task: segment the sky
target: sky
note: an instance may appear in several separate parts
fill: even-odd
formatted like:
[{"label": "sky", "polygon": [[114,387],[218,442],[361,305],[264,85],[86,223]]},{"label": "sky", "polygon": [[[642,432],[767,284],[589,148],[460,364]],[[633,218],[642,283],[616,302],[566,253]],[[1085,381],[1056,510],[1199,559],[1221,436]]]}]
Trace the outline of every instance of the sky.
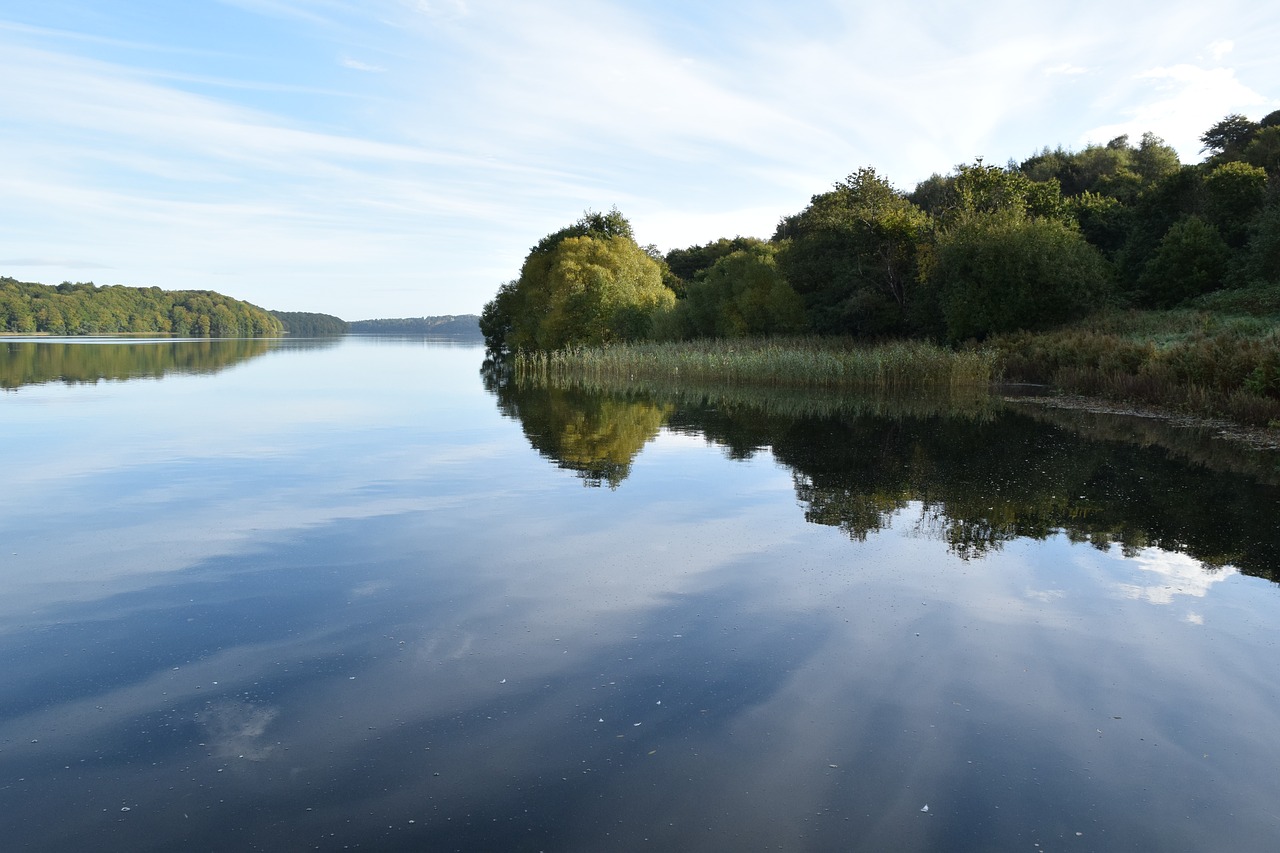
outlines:
[{"label": "sky", "polygon": [[1071,149],[1150,131],[1176,148],[1185,164],[1202,160],[1200,134],[1229,113],[1257,119],[1280,107],[1280,13],[1258,0],[1031,3],[996,0],[982,4],[797,0],[598,0],[0,0],[0,276],[51,284],[67,281],[214,290],[274,310],[323,312],[350,319],[477,313],[540,238],[592,211],[616,207],[631,221],[638,241],[666,251],[735,235],[770,237],[778,221],[859,168],[869,165],[902,190],[975,159],[1001,164],[1060,146]]}]

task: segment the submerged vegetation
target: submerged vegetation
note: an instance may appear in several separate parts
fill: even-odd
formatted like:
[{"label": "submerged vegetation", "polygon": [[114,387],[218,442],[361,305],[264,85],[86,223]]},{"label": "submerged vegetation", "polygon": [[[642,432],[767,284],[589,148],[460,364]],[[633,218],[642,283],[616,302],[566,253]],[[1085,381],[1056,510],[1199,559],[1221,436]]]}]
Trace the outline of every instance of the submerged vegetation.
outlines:
[{"label": "submerged vegetation", "polygon": [[1148,132],[1135,145],[1126,135],[1079,151],[1045,149],[1021,162],[960,164],[948,175],[935,174],[907,194],[870,168],[859,169],[779,224],[769,241],[739,236],[667,252],[639,245],[620,212],[588,213],[577,223],[545,237],[530,251],[518,278],[500,287],[479,320],[488,349],[499,358],[512,358],[514,374],[566,381],[633,381],[757,383],[767,387],[908,387],[971,382],[982,376],[1050,384],[1064,390],[1263,425],[1280,423],[1280,122],[1280,110],[1255,122],[1239,114],[1226,117],[1203,134],[1205,161],[1187,165],[1158,137]]}]

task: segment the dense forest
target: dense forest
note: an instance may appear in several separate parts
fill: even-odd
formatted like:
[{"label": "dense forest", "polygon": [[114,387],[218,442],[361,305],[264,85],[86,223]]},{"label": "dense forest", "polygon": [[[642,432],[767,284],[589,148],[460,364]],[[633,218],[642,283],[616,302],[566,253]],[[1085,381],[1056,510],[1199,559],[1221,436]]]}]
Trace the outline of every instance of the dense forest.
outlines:
[{"label": "dense forest", "polygon": [[348,324],[351,332],[361,334],[405,334],[478,339],[480,335],[478,322],[479,318],[475,315],[445,315],[411,318],[356,320]]},{"label": "dense forest", "polygon": [[282,323],[284,332],[294,337],[319,337],[345,334],[349,329],[349,324],[340,318],[329,314],[305,312],[270,311]]},{"label": "dense forest", "polygon": [[679,339],[809,333],[871,339],[918,337],[956,343],[1025,330],[1044,330],[1075,320],[1106,306],[1146,309],[1174,308],[1223,290],[1257,291],[1280,308],[1273,291],[1280,285],[1280,117],[1278,110],[1255,122],[1239,114],[1225,117],[1202,135],[1204,162],[1183,165],[1174,149],[1149,132],[1135,143],[1125,135],[1078,151],[1048,149],[1002,167],[978,161],[927,179],[905,193],[871,168],[860,169],[780,222],[770,240],[736,237],[667,252],[639,245],[621,212],[592,213],[532,247],[517,278],[500,287],[479,321],[491,351],[541,350],[646,338]]},{"label": "dense forest", "polygon": [[197,337],[234,338],[278,335],[282,330],[281,322],[262,308],[210,291],[167,291],[156,288],[140,288],[65,282],[56,286],[20,282],[8,277],[0,277],[0,332],[75,335],[142,333]]}]

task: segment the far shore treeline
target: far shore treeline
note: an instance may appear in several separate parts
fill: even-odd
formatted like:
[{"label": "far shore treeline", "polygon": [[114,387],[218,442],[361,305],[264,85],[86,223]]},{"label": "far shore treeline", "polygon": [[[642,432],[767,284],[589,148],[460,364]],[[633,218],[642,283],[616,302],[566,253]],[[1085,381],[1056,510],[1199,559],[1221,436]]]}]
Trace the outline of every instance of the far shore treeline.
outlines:
[{"label": "far shore treeline", "polygon": [[284,330],[280,320],[262,308],[212,291],[167,291],[157,287],[97,286],[92,283],[64,283],[54,286],[23,282],[0,276],[0,331],[14,333],[68,335],[99,335],[128,333],[221,338],[277,336]]},{"label": "far shore treeline", "polygon": [[351,333],[376,334],[410,334],[480,340],[478,315],[454,315],[348,321],[333,315],[313,312],[271,311],[213,291],[168,291],[156,287],[98,286],[90,282],[65,282],[55,286],[21,281],[0,275],[0,333],[78,336],[132,334],[183,337],[218,338],[272,337],[286,334],[295,337],[321,337]]},{"label": "far shore treeline", "polygon": [[[1204,411],[1221,409],[1232,396],[1248,420],[1269,423],[1280,414],[1280,110],[1257,121],[1230,114],[1203,133],[1204,162],[1183,165],[1174,149],[1150,132],[1135,142],[1125,135],[1075,151],[1053,148],[1001,166],[977,161],[928,178],[906,193],[870,167],[857,170],[796,213],[782,216],[770,240],[738,236],[665,252],[639,244],[621,211],[587,212],[579,221],[543,238],[529,251],[517,278],[503,284],[482,311],[480,323],[489,350],[496,356],[655,341],[814,335],[871,342],[908,338],[958,346],[984,345],[1000,352],[1006,378],[1049,382],[1070,389],[1170,403],[1169,387]],[[1261,397],[1278,404],[1249,409]]]}]

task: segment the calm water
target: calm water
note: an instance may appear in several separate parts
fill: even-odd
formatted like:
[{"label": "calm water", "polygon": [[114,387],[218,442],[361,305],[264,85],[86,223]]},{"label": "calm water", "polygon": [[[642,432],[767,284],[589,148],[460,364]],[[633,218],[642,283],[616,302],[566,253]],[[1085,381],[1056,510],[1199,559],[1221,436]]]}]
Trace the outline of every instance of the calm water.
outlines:
[{"label": "calm water", "polygon": [[512,389],[482,382],[480,349],[416,341],[350,338],[331,343],[0,343],[0,791],[0,837],[6,850],[1042,850],[1275,851],[1280,833],[1280,471],[1274,458],[1233,454],[1192,433],[1156,440],[1149,425],[1003,411],[961,414],[711,398],[669,399]]}]

